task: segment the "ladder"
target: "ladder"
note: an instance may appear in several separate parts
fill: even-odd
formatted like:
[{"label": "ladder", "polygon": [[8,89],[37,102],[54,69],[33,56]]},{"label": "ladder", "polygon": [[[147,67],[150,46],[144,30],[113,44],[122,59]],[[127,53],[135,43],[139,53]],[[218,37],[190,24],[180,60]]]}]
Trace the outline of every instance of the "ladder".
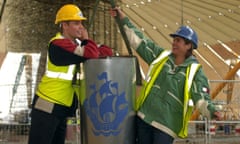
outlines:
[{"label": "ladder", "polygon": [[22,73],[24,69],[24,67],[26,63],[27,56],[25,55],[23,55],[21,59],[17,74],[15,80],[12,91],[12,98],[10,104],[9,112],[11,113],[13,108],[13,105],[14,97],[17,91],[17,89],[19,85]]}]

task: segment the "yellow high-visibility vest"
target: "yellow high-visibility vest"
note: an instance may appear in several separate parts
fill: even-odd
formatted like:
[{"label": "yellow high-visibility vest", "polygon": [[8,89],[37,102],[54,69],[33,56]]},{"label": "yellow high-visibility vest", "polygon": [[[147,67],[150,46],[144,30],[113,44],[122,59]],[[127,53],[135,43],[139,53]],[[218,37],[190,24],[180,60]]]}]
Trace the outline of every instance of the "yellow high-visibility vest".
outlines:
[{"label": "yellow high-visibility vest", "polygon": [[194,76],[197,71],[200,67],[202,65],[195,63],[194,63],[187,67],[186,76],[185,84],[184,89],[184,102],[183,107],[184,105],[183,112],[183,124],[182,128],[178,134],[179,137],[184,138],[188,136],[188,123],[192,114],[193,109],[194,105],[192,100],[191,97],[190,89],[193,81]]},{"label": "yellow high-visibility vest", "polygon": [[[38,88],[36,92],[37,95],[47,101],[65,106],[71,106],[73,100],[74,94],[74,90],[72,84],[72,79],[74,75],[75,67],[75,65],[59,66],[54,65],[49,59],[49,57],[48,56],[47,61],[46,70],[44,76],[43,76],[41,81],[38,86]],[[51,39],[51,40],[63,38],[59,32],[55,37]]]},{"label": "yellow high-visibility vest", "polygon": [[[192,113],[193,107],[193,102],[191,98],[190,90],[193,80],[195,74],[201,65],[196,63],[194,63],[187,67],[185,84],[184,89],[184,102],[183,107],[183,126],[181,130],[178,134],[179,137],[183,138],[187,137],[188,129],[188,122]],[[138,110],[145,100],[149,93],[152,87],[152,86],[166,61],[168,60],[168,56],[170,53],[170,51],[166,51],[165,49],[158,57],[158,58],[151,63],[147,76],[144,82],[144,85],[142,89],[139,97],[137,98],[135,106],[135,109]]]},{"label": "yellow high-visibility vest", "polygon": [[158,58],[153,61],[150,66],[146,77],[144,81],[143,80],[144,85],[141,91],[140,95],[137,99],[136,102],[135,109],[138,110],[145,100],[153,84],[161,70],[164,64],[167,61],[168,57],[169,53],[170,55],[170,51],[163,51],[158,57]]}]

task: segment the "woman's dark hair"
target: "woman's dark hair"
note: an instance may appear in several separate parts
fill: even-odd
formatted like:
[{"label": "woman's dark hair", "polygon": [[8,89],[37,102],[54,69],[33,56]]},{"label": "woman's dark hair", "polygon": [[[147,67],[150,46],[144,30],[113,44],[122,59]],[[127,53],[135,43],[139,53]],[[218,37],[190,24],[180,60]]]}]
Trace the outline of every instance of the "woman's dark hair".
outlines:
[{"label": "woman's dark hair", "polygon": [[194,46],[192,42],[192,41],[189,40],[185,38],[183,38],[186,45],[187,44],[191,44],[191,48],[187,51],[185,58],[187,58],[192,55],[193,55],[193,51],[194,47],[193,49]]}]

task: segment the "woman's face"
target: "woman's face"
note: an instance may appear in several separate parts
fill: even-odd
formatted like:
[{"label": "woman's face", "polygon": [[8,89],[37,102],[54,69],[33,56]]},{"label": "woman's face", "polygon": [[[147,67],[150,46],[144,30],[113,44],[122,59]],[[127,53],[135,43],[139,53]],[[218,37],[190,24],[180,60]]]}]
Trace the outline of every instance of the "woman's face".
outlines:
[{"label": "woman's face", "polygon": [[176,36],[176,37],[173,38],[172,47],[172,53],[176,56],[184,56],[184,58],[186,54],[189,49],[191,49],[191,43],[187,44],[186,44],[184,39],[181,37]]}]

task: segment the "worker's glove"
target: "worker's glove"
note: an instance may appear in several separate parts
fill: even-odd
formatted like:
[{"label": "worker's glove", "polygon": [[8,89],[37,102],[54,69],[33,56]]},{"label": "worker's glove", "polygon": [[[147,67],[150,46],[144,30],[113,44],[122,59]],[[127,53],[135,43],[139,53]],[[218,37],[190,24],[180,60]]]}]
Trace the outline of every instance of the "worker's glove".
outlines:
[{"label": "worker's glove", "polygon": [[98,49],[99,53],[99,57],[113,56],[113,52],[111,48],[105,45],[100,45]]}]

